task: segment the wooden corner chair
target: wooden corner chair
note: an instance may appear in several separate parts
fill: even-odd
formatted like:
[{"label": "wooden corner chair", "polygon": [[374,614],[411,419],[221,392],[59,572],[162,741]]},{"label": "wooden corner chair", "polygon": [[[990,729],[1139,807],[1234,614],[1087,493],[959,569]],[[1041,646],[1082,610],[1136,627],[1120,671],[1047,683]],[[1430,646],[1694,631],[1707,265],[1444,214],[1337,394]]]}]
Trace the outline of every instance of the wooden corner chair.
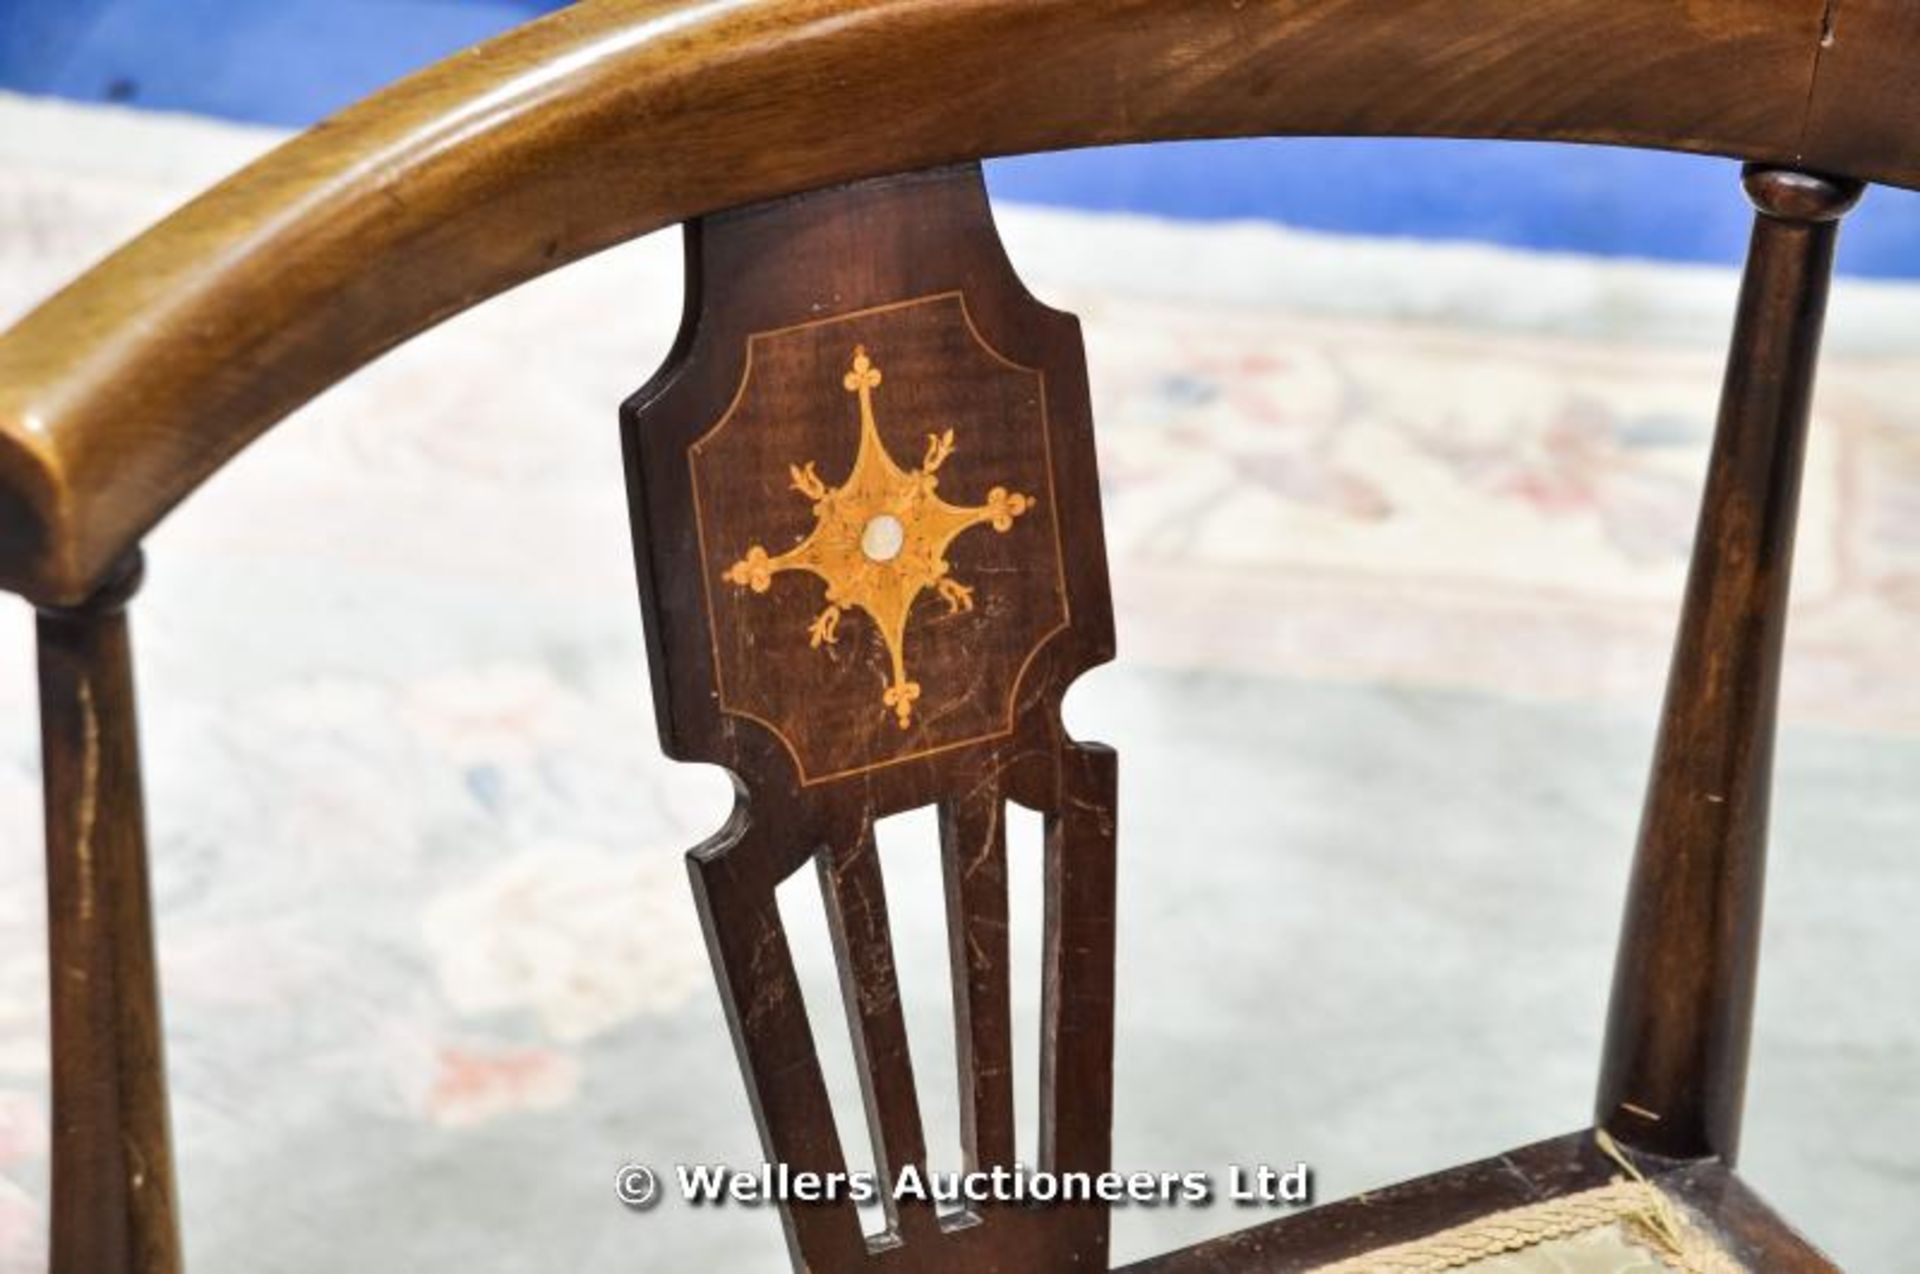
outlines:
[{"label": "wooden corner chair", "polygon": [[[154,1274],[179,1269],[127,625],[143,534],[250,440],[359,365],[464,307],[597,249],[678,221],[688,228],[687,322],[666,367],[622,409],[640,586],[663,743],[673,756],[725,765],[741,792],[733,819],[689,858],[694,885],[767,1156],[801,1170],[845,1167],[773,894],[812,863],[829,909],[878,1165],[895,1172],[926,1157],[871,827],[879,816],[937,804],[947,882],[966,1159],[978,1169],[1013,1163],[1004,808],[1041,810],[1047,825],[1040,1168],[1094,1174],[1109,1167],[1117,776],[1114,754],[1066,735],[1058,706],[1073,678],[1114,653],[1086,381],[1076,321],[1031,299],[999,249],[974,159],[1076,145],[1260,134],[1443,135],[1619,143],[1741,157],[1757,214],[1620,946],[1593,1128],[1348,1202],[1327,1205],[1132,1267],[1176,1272],[1413,1269],[1436,1235],[1487,1233],[1486,1219],[1557,1217],[1615,1187],[1642,1189],[1724,1256],[1765,1271],[1832,1269],[1734,1175],[1759,931],[1773,726],[1800,463],[1837,222],[1869,180],[1920,187],[1920,9],[1886,0],[1445,0],[1390,7],[1350,1],[797,0],[793,3],[585,1],[398,84],[277,150],[137,238],[0,337],[0,582],[38,606],[52,952],[54,1079],[52,1267],[58,1274]],[[1105,1207],[980,1205],[954,1218],[902,1204],[873,1240],[846,1203],[781,1210],[797,1269],[1060,1272],[1108,1268]]]}]

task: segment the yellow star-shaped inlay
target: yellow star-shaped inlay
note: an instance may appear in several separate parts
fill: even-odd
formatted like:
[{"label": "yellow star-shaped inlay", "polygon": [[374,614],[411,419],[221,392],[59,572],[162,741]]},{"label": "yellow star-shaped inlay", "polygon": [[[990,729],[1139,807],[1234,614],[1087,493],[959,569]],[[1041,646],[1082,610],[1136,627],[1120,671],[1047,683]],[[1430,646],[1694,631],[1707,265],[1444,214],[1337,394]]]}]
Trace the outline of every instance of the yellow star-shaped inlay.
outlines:
[{"label": "yellow star-shaped inlay", "polygon": [[862,347],[856,347],[844,387],[858,396],[860,437],[855,463],[843,484],[830,488],[817,476],[813,462],[789,467],[792,488],[814,502],[815,530],[796,548],[774,557],[757,544],[723,573],[725,580],[763,594],[776,574],[787,571],[809,571],[826,583],[826,607],[809,625],[810,645],[835,644],[842,614],[853,607],[866,612],[877,626],[891,658],[891,680],[881,699],[905,730],[922,689],[905,673],[904,633],[913,604],[923,590],[932,587],[954,613],[973,608],[972,589],[949,577],[945,552],[957,536],[975,525],[988,524],[997,532],[1008,532],[1017,517],[1034,507],[1034,498],[995,486],[980,507],[958,507],[936,495],[936,472],[955,449],[953,430],[931,435],[919,469],[905,471],[889,456],[876,427],[872,397],[883,376]]}]

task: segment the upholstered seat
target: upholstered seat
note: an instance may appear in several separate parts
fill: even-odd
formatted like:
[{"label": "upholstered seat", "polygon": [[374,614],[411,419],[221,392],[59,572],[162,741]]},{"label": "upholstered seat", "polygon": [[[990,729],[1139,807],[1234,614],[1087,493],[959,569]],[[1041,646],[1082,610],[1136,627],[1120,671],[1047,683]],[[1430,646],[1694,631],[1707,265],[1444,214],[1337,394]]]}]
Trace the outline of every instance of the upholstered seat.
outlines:
[{"label": "upholstered seat", "polygon": [[[1664,1274],[1668,1271],[1701,1267],[1675,1264],[1624,1224],[1612,1223],[1558,1238],[1451,1267],[1480,1274]],[[1477,1238],[1478,1226],[1465,1233]],[[1450,1267],[1430,1264],[1424,1268],[1435,1269]],[[1386,1254],[1374,1254],[1374,1260],[1383,1260]],[[1421,1267],[1409,1264],[1399,1268],[1413,1269]]]}]

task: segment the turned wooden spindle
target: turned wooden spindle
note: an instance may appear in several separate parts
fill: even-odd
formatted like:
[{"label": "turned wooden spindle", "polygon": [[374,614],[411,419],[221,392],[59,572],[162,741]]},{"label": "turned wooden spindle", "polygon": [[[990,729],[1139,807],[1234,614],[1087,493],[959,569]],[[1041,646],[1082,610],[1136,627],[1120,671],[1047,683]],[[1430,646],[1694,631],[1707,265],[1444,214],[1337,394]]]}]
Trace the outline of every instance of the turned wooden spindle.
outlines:
[{"label": "turned wooden spindle", "polygon": [[126,605],[139,586],[142,568],[136,553],[99,592],[78,607],[40,610],[37,624],[46,815],[53,1075],[51,1274],[176,1274],[180,1267],[159,1004],[147,873],[144,818]]},{"label": "turned wooden spindle", "polygon": [[1622,1143],[1674,1157],[1736,1157],[1753,1011],[1776,706],[1796,513],[1809,410],[1838,222],[1860,197],[1860,183],[1775,166],[1748,165],[1743,182],[1757,213],[1744,275],[1681,619],[1664,702],[1615,971],[1596,1117]]}]

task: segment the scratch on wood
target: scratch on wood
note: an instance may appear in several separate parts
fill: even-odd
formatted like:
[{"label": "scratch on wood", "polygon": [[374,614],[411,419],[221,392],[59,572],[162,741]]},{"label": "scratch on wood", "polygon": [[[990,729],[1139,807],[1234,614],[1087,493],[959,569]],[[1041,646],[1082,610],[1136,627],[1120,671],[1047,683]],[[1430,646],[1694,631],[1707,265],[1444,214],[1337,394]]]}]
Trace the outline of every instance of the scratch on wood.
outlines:
[{"label": "scratch on wood", "polygon": [[1504,1154],[1499,1157],[1498,1162],[1502,1170],[1519,1181],[1525,1190],[1528,1198],[1539,1198],[1541,1192],[1533,1177],[1523,1169],[1512,1159],[1511,1155]]},{"label": "scratch on wood", "polygon": [[82,679],[79,686],[83,741],[81,786],[79,796],[75,851],[80,881],[80,920],[90,923],[94,918],[96,902],[96,873],[93,837],[97,817],[99,770],[99,729],[96,706],[90,680]]},{"label": "scratch on wood", "polygon": [[965,938],[968,946],[970,963],[976,971],[990,971],[993,963],[991,956],[973,928],[969,927],[965,932]]},{"label": "scratch on wood", "polygon": [[1001,801],[990,801],[990,820],[980,839],[979,846],[962,874],[970,882],[978,872],[992,863],[1001,819]]},{"label": "scratch on wood", "polygon": [[1812,53],[1803,105],[1801,124],[1796,145],[1796,159],[1804,156],[1807,136],[1811,128],[1818,83],[1824,55],[1837,43],[1838,14],[1841,0],[1825,0],[1817,41]]},{"label": "scratch on wood", "polygon": [[748,962],[754,991],[742,1015],[744,1030],[750,1035],[756,1034],[768,1020],[784,1007],[790,987],[780,962],[782,933],[777,925],[763,919],[761,930],[756,936]]}]

